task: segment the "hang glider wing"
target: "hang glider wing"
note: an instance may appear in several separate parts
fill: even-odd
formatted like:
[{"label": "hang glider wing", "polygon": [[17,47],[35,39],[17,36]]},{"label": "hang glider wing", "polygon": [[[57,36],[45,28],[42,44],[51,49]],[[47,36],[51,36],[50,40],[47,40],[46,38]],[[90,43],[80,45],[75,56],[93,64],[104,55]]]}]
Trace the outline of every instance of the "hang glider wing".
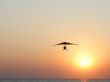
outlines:
[{"label": "hang glider wing", "polygon": [[79,44],[75,44],[67,42],[64,42],[56,44],[57,45],[77,45]]}]

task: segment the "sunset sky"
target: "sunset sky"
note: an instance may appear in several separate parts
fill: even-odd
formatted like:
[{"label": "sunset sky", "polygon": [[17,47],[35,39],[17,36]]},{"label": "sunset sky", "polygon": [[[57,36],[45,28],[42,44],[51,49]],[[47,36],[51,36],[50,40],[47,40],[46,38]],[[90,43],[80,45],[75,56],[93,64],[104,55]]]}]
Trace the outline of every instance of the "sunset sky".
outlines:
[{"label": "sunset sky", "polygon": [[[55,78],[73,78],[71,79],[78,78],[110,78],[110,0],[0,0],[0,79],[5,78],[50,78],[48,79]],[[79,46],[68,46],[68,51],[62,51],[62,46],[54,46],[52,45],[65,41],[79,44]]]}]

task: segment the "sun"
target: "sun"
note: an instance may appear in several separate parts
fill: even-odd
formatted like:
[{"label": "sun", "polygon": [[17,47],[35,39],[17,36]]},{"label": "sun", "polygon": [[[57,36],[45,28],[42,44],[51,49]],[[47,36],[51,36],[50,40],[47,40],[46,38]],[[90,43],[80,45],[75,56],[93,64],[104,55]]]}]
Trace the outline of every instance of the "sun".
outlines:
[{"label": "sun", "polygon": [[91,65],[90,58],[86,57],[84,57],[80,59],[79,62],[80,66],[83,67],[89,67]]},{"label": "sun", "polygon": [[77,66],[82,69],[82,68],[89,69],[91,68],[94,61],[93,58],[90,53],[82,53],[78,54],[75,58],[75,62],[76,66]]}]

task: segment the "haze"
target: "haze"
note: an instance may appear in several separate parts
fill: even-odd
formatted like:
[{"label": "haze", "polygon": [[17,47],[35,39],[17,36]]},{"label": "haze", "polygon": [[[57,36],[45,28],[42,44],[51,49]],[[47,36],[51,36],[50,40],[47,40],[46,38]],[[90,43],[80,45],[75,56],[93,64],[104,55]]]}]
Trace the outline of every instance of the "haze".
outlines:
[{"label": "haze", "polygon": [[[110,78],[110,0],[0,0],[0,78],[51,78],[104,78]],[[77,60],[80,55],[84,54],[85,53],[89,53],[86,55],[92,56],[93,60],[92,60],[94,63],[91,68],[86,68],[87,70],[80,68],[78,68],[74,60]],[[65,52],[62,51],[62,47],[61,46],[57,47],[52,45],[64,41],[66,41],[74,43],[78,43],[80,45],[79,47],[71,46],[68,47],[69,51]]]}]

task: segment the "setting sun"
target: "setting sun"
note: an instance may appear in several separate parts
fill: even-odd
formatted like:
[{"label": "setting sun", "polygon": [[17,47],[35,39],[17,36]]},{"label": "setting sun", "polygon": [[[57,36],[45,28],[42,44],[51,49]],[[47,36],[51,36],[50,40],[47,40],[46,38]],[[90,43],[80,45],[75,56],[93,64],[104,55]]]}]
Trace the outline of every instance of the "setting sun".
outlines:
[{"label": "setting sun", "polygon": [[85,57],[86,58],[83,58],[79,60],[79,65],[80,63],[81,67],[88,67],[91,63],[89,59]]},{"label": "setting sun", "polygon": [[94,62],[94,60],[90,52],[80,52],[80,54],[79,52],[75,58],[76,63],[75,61],[76,66],[77,66],[82,69],[82,68],[91,69],[92,66]]}]

